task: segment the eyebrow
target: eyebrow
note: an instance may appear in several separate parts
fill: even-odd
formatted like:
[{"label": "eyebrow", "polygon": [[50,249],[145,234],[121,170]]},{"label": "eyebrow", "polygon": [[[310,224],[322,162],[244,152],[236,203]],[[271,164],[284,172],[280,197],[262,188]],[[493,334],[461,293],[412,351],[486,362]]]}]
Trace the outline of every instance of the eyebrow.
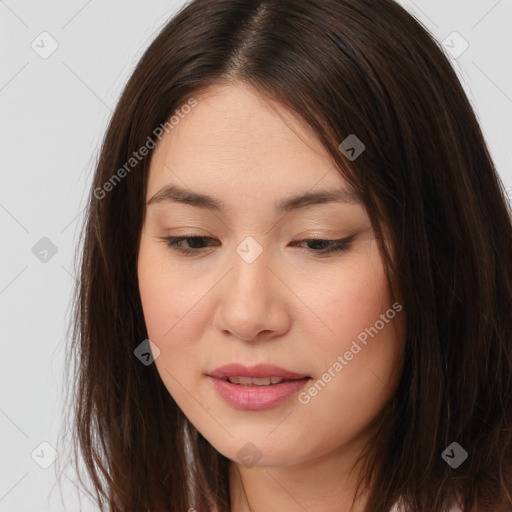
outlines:
[{"label": "eyebrow", "polygon": [[[327,190],[316,192],[308,192],[285,199],[275,205],[275,212],[278,214],[286,213],[296,210],[312,206],[330,203],[361,204],[362,200],[358,193],[352,190],[341,189]],[[194,192],[180,187],[176,185],[167,185],[160,190],[145,204],[149,205],[153,204],[171,202],[175,202],[210,210],[216,211],[222,213],[228,209],[226,203],[218,199],[205,194]]]}]

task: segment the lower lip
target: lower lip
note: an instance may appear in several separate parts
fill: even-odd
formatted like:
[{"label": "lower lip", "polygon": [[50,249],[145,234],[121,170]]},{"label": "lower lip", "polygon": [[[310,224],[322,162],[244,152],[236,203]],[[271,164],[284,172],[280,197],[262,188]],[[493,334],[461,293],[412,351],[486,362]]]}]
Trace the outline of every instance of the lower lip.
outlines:
[{"label": "lower lip", "polygon": [[308,378],[299,379],[269,386],[244,386],[231,383],[222,379],[208,377],[213,383],[217,391],[226,402],[237,409],[250,410],[261,410],[274,407],[282,403],[301,390],[310,379]]}]

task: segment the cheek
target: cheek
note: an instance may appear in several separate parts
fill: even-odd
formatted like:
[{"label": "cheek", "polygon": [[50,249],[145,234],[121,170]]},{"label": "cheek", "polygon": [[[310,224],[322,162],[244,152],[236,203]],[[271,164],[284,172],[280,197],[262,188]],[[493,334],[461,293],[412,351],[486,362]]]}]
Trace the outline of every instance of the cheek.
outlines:
[{"label": "cheek", "polygon": [[140,297],[149,338],[158,345],[161,350],[165,350],[166,346],[174,346],[185,347],[190,339],[197,339],[194,330],[198,328],[199,324],[197,317],[199,302],[204,293],[199,282],[192,276],[181,273],[171,267],[164,251],[159,247],[145,239],[143,235],[139,252],[138,265],[138,277]]},{"label": "cheek", "polygon": [[[211,321],[211,310],[208,306],[208,291],[215,285],[215,279],[211,282],[191,267],[173,265],[166,252],[156,248],[154,242],[143,234],[139,251],[138,268],[139,289],[148,336],[150,340],[158,346],[160,353],[154,362],[163,384],[175,402],[191,423],[203,434],[209,434],[218,423],[212,424],[212,415],[208,412],[211,406],[201,394],[202,373],[206,370],[201,365],[204,360],[205,348],[200,342],[205,339],[204,333]],[[223,436],[220,431],[217,436]]]},{"label": "cheek", "polygon": [[312,310],[316,312],[324,325],[322,330],[325,334],[315,339],[323,340],[329,353],[334,349],[339,352],[343,352],[349,348],[351,341],[367,328],[371,327],[391,305],[384,270],[375,248],[365,257],[359,258],[339,271],[333,273],[317,287],[309,292],[309,302]]},{"label": "cheek", "polygon": [[159,250],[143,240],[139,251],[138,270],[139,290],[148,337],[158,348],[160,352],[154,363],[162,381],[170,394],[189,417],[194,418],[199,413],[195,408],[186,389],[192,389],[194,384],[190,377],[197,374],[200,357],[200,345],[202,324],[201,317],[201,298],[204,294],[200,281],[192,276],[181,273],[171,266],[163,251]]},{"label": "cheek", "polygon": [[[320,336],[311,328],[316,355],[321,362],[320,367],[325,373],[319,376],[321,381],[312,392],[314,396],[323,395],[316,403],[342,402],[349,411],[367,411],[363,423],[377,411],[388,398],[400,373],[403,348],[403,313],[401,305],[397,304],[393,307],[383,266],[376,250],[346,271],[332,275],[328,286],[310,291],[311,309],[318,312],[323,325],[322,330],[325,334]],[[346,424],[346,418],[338,419]]]},{"label": "cheek", "polygon": [[384,270],[378,263],[351,270],[350,276],[334,276],[329,285],[329,292],[315,293],[316,301],[311,308],[322,313],[321,319],[329,328],[323,328],[326,335],[315,337],[313,344],[317,366],[322,372],[298,398],[303,417],[317,425],[318,435],[311,438],[304,458],[329,451],[334,446],[341,445],[354,438],[377,416],[394,392],[402,369],[403,340],[402,319],[403,311],[398,304],[394,309],[389,296]]}]

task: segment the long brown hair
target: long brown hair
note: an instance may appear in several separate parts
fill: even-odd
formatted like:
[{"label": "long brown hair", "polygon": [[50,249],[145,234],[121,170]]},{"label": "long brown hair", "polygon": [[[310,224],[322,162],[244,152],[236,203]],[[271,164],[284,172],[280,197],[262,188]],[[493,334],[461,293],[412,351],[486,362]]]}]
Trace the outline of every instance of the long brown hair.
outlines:
[{"label": "long brown hair", "polygon": [[[151,155],[135,160],[134,154],[157,135],[179,108],[205,88],[214,84],[244,82],[292,111],[309,125],[339,167],[339,172],[361,196],[377,236],[388,230],[392,248],[379,244],[389,278],[393,274],[408,318],[404,369],[396,392],[380,417],[365,454],[362,484],[370,489],[366,512],[387,511],[399,497],[411,512],[444,512],[455,495],[460,497],[465,511],[496,511],[512,502],[512,213],[472,107],[441,45],[414,17],[392,0],[194,0],[182,8],[166,25],[141,58],[118,103],[105,136],[90,193],[80,252],[79,284],[76,290],[69,357],[73,445],[77,457],[82,457],[100,509],[114,512],[229,511],[228,459],[216,451],[188,421],[163,384],[154,364],[145,367],[133,352],[147,336],[137,282],[137,253],[145,212],[146,188]],[[352,133],[365,144],[365,152],[351,162],[338,147]],[[455,470],[440,455],[454,441],[468,453],[468,459]]]}]

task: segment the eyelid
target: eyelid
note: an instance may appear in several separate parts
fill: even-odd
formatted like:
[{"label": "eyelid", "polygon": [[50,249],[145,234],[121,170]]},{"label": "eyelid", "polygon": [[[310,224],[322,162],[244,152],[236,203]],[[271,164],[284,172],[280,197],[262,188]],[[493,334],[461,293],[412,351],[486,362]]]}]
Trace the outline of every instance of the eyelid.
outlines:
[{"label": "eyelid", "polygon": [[[348,237],[340,239],[333,239],[318,237],[308,237],[295,240],[291,243],[295,245],[307,242],[313,242],[317,241],[330,243],[331,245],[329,249],[323,249],[319,250],[304,248],[303,249],[319,257],[323,256],[332,255],[345,252],[349,249],[354,239],[357,235],[355,234]],[[215,240],[215,238],[210,236],[190,234],[191,235],[168,236],[163,239],[167,242],[168,248],[184,255],[191,256],[201,256],[208,252],[209,247],[193,248],[184,248],[178,245],[180,242],[192,239]]]}]

